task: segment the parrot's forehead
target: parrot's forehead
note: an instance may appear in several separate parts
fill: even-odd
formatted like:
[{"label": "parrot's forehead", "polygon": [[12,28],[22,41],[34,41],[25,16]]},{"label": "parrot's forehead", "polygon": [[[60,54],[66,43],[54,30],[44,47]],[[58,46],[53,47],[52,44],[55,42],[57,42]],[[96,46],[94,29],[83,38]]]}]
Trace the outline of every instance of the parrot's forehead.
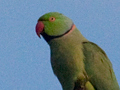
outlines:
[{"label": "parrot's forehead", "polygon": [[40,17],[39,20],[42,20],[40,21],[45,20],[49,20],[50,17],[60,18],[65,16],[61,13],[55,12],[49,12],[51,13],[47,13]]}]

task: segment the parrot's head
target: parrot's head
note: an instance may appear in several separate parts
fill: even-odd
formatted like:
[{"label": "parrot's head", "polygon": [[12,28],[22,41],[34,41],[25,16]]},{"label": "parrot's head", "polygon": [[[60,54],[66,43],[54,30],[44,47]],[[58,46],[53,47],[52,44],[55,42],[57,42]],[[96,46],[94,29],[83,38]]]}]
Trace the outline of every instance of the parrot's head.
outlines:
[{"label": "parrot's head", "polygon": [[42,16],[38,19],[38,22],[36,26],[36,32],[39,37],[40,37],[40,34],[44,37],[46,41],[52,40],[50,39],[53,38],[63,36],[63,35],[71,30],[74,24],[73,24],[72,20],[60,13],[56,12],[51,12],[49,13],[48,13]]}]

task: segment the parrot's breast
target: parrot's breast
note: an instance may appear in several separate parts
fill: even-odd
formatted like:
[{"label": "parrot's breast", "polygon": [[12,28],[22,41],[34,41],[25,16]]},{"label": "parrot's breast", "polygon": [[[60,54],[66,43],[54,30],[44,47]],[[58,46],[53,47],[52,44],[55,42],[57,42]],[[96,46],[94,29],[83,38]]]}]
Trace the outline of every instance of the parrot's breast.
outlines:
[{"label": "parrot's breast", "polygon": [[83,58],[84,59],[82,48],[82,44],[81,46],[80,43],[78,45],[74,43],[73,44],[69,44],[70,41],[71,43],[71,39],[69,42],[69,39],[66,43],[65,40],[63,44],[62,42],[64,41],[60,41],[61,40],[57,41],[54,41],[54,42],[50,44],[51,50],[51,62],[53,70],[53,71],[58,78],[61,83],[61,84],[65,84],[67,85],[61,85],[64,86],[68,86],[69,84],[69,89],[71,85],[73,89],[73,86],[75,85],[73,85],[76,79],[81,76],[83,77],[84,76],[83,73],[85,71],[84,68]]}]

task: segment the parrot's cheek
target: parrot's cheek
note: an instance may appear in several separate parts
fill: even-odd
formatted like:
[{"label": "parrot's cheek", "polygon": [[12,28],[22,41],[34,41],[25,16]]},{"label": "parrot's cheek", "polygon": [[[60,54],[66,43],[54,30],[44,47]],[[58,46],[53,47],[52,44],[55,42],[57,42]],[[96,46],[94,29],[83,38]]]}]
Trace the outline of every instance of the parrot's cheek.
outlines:
[{"label": "parrot's cheek", "polygon": [[39,35],[43,32],[44,28],[44,25],[42,21],[38,21],[38,23],[36,25],[36,33],[38,36],[39,37],[41,36]]}]

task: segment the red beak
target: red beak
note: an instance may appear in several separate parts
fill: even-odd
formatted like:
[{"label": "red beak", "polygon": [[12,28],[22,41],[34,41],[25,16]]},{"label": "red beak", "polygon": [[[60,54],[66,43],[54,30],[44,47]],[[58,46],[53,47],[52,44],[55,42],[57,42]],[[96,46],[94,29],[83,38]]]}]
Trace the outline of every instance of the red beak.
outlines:
[{"label": "red beak", "polygon": [[38,21],[38,23],[36,25],[36,33],[38,36],[39,37],[41,36],[39,35],[43,32],[44,26],[44,25],[42,21]]}]

